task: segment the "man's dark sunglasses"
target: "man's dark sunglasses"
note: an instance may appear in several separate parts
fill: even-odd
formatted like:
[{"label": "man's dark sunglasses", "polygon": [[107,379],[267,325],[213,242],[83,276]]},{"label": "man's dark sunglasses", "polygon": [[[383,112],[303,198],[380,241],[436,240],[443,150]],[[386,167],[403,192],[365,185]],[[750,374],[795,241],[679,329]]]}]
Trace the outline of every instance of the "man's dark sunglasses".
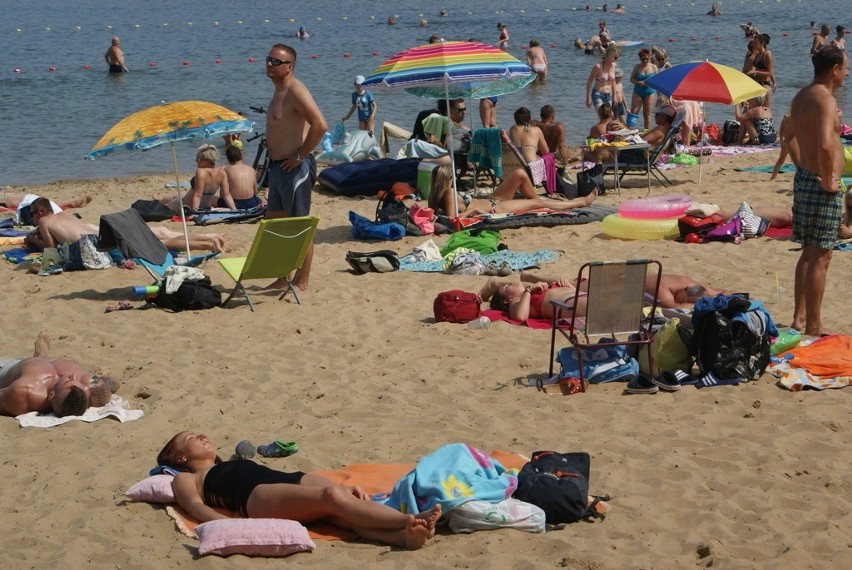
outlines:
[{"label": "man's dark sunglasses", "polygon": [[267,56],[265,60],[267,64],[271,64],[273,66],[279,66],[283,64],[289,64],[293,62],[291,61],[283,60],[278,58]]}]

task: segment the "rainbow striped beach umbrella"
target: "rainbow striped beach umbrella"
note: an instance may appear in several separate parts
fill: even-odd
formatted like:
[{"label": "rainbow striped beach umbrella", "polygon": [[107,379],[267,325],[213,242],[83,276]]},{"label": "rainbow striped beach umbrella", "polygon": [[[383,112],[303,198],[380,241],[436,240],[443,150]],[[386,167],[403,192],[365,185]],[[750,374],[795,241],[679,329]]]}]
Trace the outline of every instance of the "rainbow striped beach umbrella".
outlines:
[{"label": "rainbow striped beach umbrella", "polygon": [[433,99],[471,97],[479,99],[512,93],[525,87],[537,77],[528,66],[509,54],[493,46],[474,42],[449,41],[410,48],[391,57],[378,67],[368,76],[362,86],[366,88],[403,89],[412,94]]},{"label": "rainbow striped beach umbrella", "polygon": [[766,94],[766,88],[747,75],[731,67],[707,61],[680,64],[664,70],[645,80],[645,84],[674,99],[727,104],[734,104]]}]

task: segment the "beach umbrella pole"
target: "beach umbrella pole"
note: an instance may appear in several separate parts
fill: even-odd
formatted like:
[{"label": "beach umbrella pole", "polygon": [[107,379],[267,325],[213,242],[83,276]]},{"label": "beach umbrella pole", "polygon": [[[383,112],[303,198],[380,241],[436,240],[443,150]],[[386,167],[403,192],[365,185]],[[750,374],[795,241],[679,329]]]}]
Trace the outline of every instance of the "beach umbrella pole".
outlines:
[{"label": "beach umbrella pole", "polygon": [[460,225],[458,221],[459,214],[458,210],[457,193],[457,184],[455,172],[454,143],[454,138],[452,132],[452,120],[449,116],[449,106],[450,102],[448,84],[449,86],[449,79],[445,76],[444,81],[446,108],[448,113],[447,118],[450,123],[449,144],[449,152],[451,160],[451,176],[453,183],[454,200],[453,201],[456,230],[460,229]]},{"label": "beach umbrella pole", "polygon": [[176,189],[179,208],[187,255],[188,260],[191,256],[188,234],[188,229],[182,200],[180,184],[180,177],[178,168],[178,164],[176,156],[175,144],[172,141],[170,144],[176,178]]}]

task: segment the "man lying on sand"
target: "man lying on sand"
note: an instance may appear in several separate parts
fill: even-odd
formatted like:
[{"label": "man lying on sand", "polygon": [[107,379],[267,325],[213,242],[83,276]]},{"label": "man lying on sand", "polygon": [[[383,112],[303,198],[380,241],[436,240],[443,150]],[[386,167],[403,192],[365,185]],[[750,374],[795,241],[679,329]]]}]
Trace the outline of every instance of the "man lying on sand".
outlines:
[{"label": "man lying on sand", "polygon": [[[30,194],[17,194],[0,192],[0,206],[12,209],[18,209],[31,203],[37,196]],[[86,195],[80,198],[71,199],[57,204],[61,209],[76,208],[82,208],[89,204],[93,199],[91,195]]]},{"label": "man lying on sand", "polygon": [[[49,200],[45,198],[40,198],[32,202],[30,207],[34,222],[39,228],[25,238],[25,245],[41,250],[69,242],[75,242],[85,239],[89,240],[97,247],[99,228],[84,222],[72,214],[66,212],[54,213]],[[198,234],[189,236],[189,244],[191,249],[228,252],[224,234]],[[170,250],[182,250],[186,247],[183,234],[161,226],[155,226],[150,228],[160,242]]]},{"label": "man lying on sand", "polygon": [[36,339],[33,357],[0,359],[0,415],[15,416],[34,411],[41,413],[53,413],[60,417],[71,415],[82,415],[89,406],[102,406],[109,402],[111,396],[118,388],[118,382],[109,376],[94,377],[73,360],[48,357],[50,339],[46,331],[41,331]]},{"label": "man lying on sand", "polygon": [[[725,289],[719,289],[703,284],[688,276],[675,274],[664,274],[660,278],[660,285],[657,297],[658,306],[662,308],[675,309],[692,309],[698,299],[705,297],[712,297],[720,294],[729,295],[732,291]],[[656,275],[649,275],[646,279],[645,292],[653,296],[656,281]]]}]

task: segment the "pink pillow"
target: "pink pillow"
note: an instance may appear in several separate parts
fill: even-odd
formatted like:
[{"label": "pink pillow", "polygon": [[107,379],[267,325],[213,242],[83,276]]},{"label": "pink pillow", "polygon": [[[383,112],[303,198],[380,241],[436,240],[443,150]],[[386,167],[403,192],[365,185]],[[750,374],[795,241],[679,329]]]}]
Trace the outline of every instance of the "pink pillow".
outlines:
[{"label": "pink pillow", "polygon": [[298,522],[282,519],[257,519],[221,519],[209,521],[198,525],[195,530],[200,542],[198,551],[199,555],[214,554],[222,556],[241,554],[252,556],[286,556],[294,553],[313,550],[315,545],[308,535],[307,529]]},{"label": "pink pillow", "polygon": [[173,476],[164,474],[157,474],[149,477],[137,483],[128,489],[124,494],[134,500],[155,503],[172,503],[176,502],[172,486]]}]

